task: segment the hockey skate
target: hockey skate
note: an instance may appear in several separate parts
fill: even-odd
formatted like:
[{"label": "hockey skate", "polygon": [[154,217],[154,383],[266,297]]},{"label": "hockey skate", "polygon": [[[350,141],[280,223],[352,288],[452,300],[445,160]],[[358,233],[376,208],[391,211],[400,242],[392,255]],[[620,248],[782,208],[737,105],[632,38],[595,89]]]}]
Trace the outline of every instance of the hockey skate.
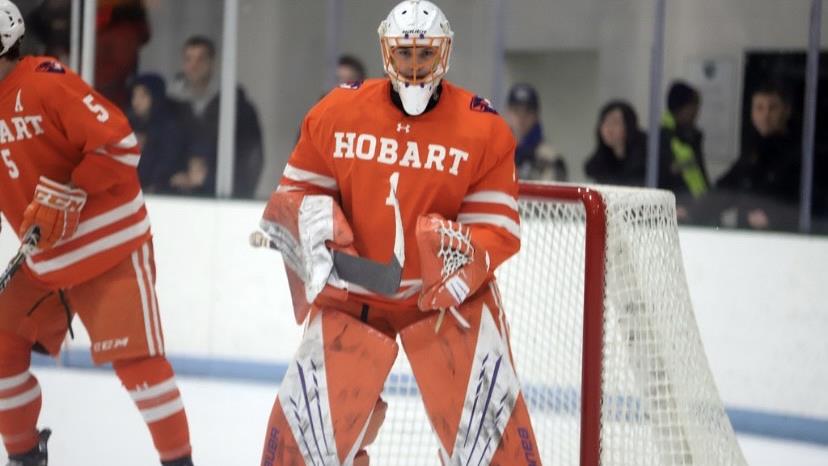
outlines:
[{"label": "hockey skate", "polygon": [[193,463],[191,458],[189,457],[185,457],[187,458],[182,458],[180,459],[167,462],[162,462],[162,466],[193,466]]},{"label": "hockey skate", "polygon": [[49,429],[44,429],[39,432],[37,445],[30,451],[20,455],[10,455],[7,466],[48,466],[48,460],[47,443],[52,431]]}]

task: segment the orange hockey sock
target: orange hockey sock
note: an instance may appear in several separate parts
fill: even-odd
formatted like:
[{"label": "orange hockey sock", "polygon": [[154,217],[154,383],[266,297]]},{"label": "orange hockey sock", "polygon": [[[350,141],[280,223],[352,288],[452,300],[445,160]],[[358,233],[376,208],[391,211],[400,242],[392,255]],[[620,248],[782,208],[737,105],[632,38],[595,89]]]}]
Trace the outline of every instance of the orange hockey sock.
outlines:
[{"label": "orange hockey sock", "polygon": [[161,461],[168,461],[190,456],[191,450],[187,418],[175,379],[173,370],[164,356],[113,362],[115,371],[137,406],[148,426]]},{"label": "orange hockey sock", "polygon": [[37,380],[29,371],[31,352],[31,344],[21,337],[6,333],[0,332],[0,434],[8,454],[23,454],[36,446],[38,439],[38,434],[36,426],[41,407],[41,391]]}]

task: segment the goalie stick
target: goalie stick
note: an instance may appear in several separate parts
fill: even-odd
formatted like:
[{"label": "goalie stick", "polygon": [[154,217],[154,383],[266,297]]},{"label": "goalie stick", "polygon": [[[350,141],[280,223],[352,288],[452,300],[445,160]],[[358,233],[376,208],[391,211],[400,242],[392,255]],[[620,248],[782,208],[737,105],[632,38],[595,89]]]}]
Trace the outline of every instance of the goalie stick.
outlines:
[{"label": "goalie stick", "polygon": [[[400,285],[402,273],[402,266],[399,262],[396,255],[392,255],[391,262],[385,264],[334,250],[333,252],[334,268],[339,278],[374,292],[388,296],[392,295],[398,291]],[[265,247],[276,250],[280,249],[264,234],[258,230],[250,234],[250,244],[255,247]]]},{"label": "goalie stick", "polygon": [[[387,296],[391,296],[399,290],[405,256],[404,235],[397,192],[399,180],[399,172],[394,172],[389,178],[389,193],[384,203],[394,209],[395,229],[393,252],[389,263],[385,264],[335,250],[332,251],[334,268],[339,278],[373,292]],[[255,247],[266,247],[280,251],[284,254],[291,254],[290,250],[283,251],[265,234],[259,231],[255,231],[250,236],[249,240],[251,245]]]},{"label": "goalie stick", "polygon": [[40,231],[37,226],[33,226],[25,233],[18,251],[8,264],[0,279],[0,294],[6,289],[13,276],[21,266],[26,258],[31,254],[38,244],[40,237]]}]

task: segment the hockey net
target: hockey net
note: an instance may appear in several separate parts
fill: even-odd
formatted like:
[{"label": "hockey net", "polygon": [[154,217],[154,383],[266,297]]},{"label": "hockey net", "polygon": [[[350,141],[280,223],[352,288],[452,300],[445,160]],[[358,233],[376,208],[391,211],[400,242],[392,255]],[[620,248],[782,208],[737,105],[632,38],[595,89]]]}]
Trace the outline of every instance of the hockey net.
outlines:
[{"label": "hockey net", "polygon": [[[710,372],[691,305],[679,248],[674,197],[668,192],[645,189],[593,186],[522,184],[520,203],[522,248],[519,254],[502,266],[497,275],[510,325],[515,365],[532,418],[542,462],[547,465],[736,465],[745,463]],[[370,449],[372,464],[417,466],[439,464],[436,442],[405,357],[401,353],[382,394],[389,404],[387,418],[377,442]]]}]

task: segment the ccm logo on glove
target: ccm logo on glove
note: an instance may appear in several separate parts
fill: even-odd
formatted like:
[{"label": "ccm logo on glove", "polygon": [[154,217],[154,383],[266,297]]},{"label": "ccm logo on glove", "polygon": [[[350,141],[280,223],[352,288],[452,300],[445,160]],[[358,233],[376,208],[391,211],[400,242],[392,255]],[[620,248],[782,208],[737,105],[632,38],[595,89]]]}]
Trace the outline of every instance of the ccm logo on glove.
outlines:
[{"label": "ccm logo on glove", "polygon": [[49,248],[58,241],[73,236],[79,224],[80,212],[86,203],[87,193],[81,189],[59,183],[45,177],[41,177],[35,191],[34,199],[25,210],[19,233],[21,237],[34,225],[39,226],[41,238],[37,246],[41,249]]}]

